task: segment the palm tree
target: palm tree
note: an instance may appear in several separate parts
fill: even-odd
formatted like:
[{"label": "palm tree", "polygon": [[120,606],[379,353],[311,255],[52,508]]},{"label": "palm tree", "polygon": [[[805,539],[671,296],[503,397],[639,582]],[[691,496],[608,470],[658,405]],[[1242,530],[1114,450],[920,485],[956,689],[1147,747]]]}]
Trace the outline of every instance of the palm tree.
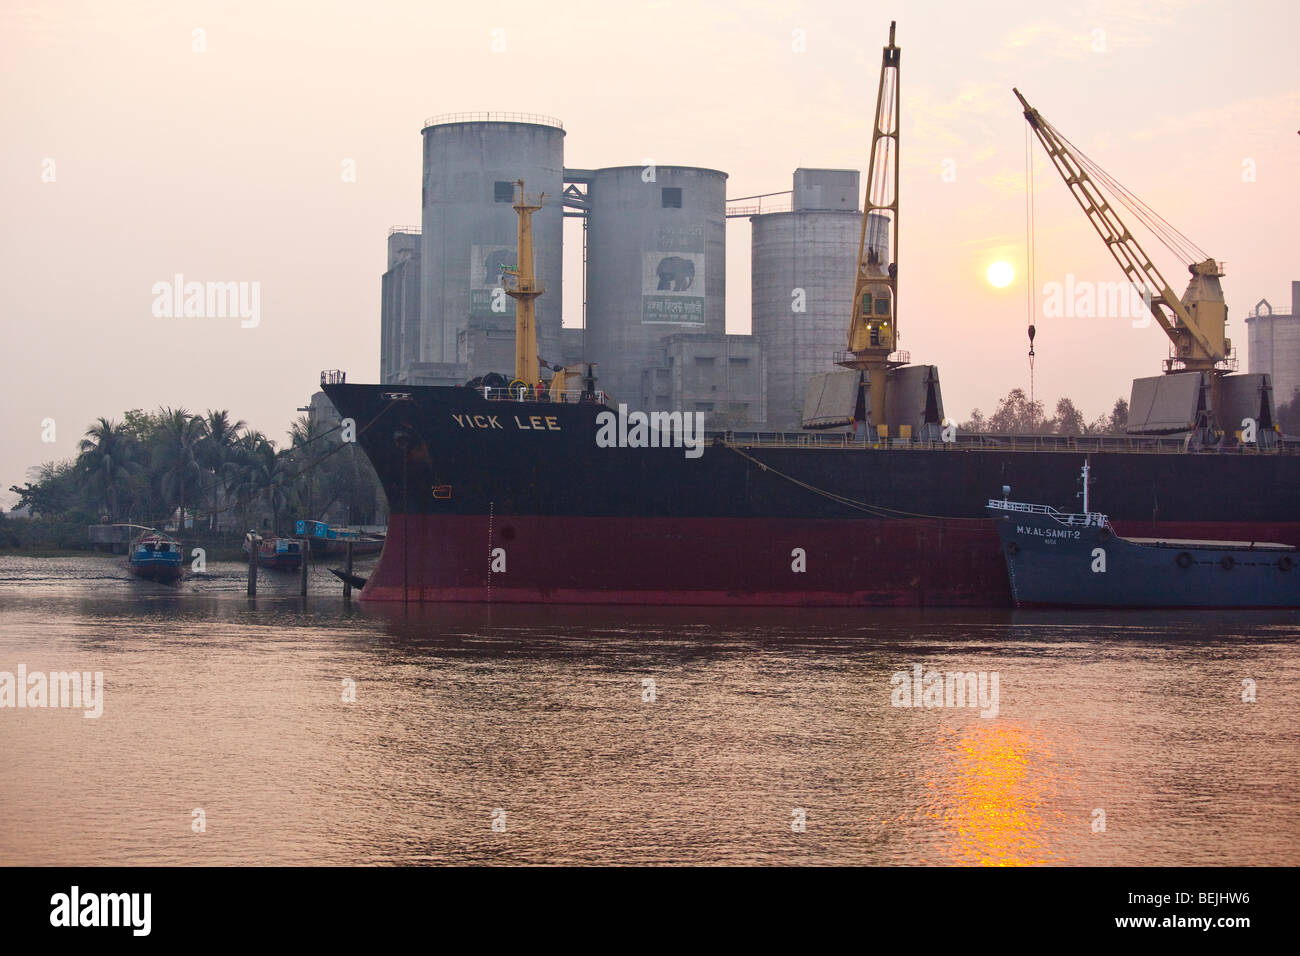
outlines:
[{"label": "palm tree", "polygon": [[314,468],[311,462],[313,454],[324,454],[324,449],[320,447],[309,448],[321,435],[321,428],[308,416],[299,416],[291,425],[290,434],[291,446],[290,450],[292,459],[297,465],[301,480],[295,482],[295,490],[303,508],[304,518],[318,519],[315,507],[315,495]]},{"label": "palm tree", "polygon": [[251,488],[249,474],[258,447],[267,440],[261,431],[247,429],[232,442],[229,457],[222,467],[221,477],[225,493],[236,501],[240,511],[241,525],[245,528],[249,528],[249,512],[255,493]]},{"label": "palm tree", "polygon": [[248,432],[237,441],[235,455],[225,470],[228,491],[241,502],[245,510],[245,524],[247,524],[247,506],[264,496],[273,514],[273,533],[278,535],[280,516],[289,506],[289,487],[292,477],[292,467],[286,453],[276,451],[274,445],[259,432]]},{"label": "palm tree", "polygon": [[203,479],[203,470],[198,458],[206,432],[207,424],[201,416],[193,415],[184,409],[164,408],[159,413],[158,445],[155,450],[154,463],[160,478],[160,489],[163,499],[170,506],[173,501],[179,510],[178,532],[184,530],[184,509],[188,492],[195,491]]},{"label": "palm tree", "polygon": [[94,504],[104,504],[111,519],[119,517],[120,491],[128,485],[131,477],[141,471],[142,467],[137,458],[138,447],[132,435],[123,427],[104,417],[100,417],[86,432],[79,445],[78,465],[88,480],[88,484],[95,498]]},{"label": "palm tree", "polygon": [[[232,454],[238,431],[246,426],[243,419],[232,423],[228,410],[214,411],[209,408],[205,420],[206,434],[202,440],[198,452],[198,457],[201,462],[215,477],[223,475],[224,467]],[[209,514],[209,531],[216,531],[216,518],[222,482],[219,477],[211,483],[211,508]]]}]

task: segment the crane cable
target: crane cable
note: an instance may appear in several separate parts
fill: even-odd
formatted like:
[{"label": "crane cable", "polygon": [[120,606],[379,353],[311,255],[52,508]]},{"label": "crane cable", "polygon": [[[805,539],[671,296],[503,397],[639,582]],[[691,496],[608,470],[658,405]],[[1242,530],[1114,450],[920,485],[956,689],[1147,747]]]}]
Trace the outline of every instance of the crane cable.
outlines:
[{"label": "crane cable", "polygon": [[817,487],[783,472],[759,460],[735,445],[728,444],[724,446],[758,467],[761,471],[770,473],[814,494],[828,499],[840,505],[867,513],[877,518],[892,520],[911,518],[985,523],[988,519],[914,513],[866,503]]},{"label": "crane cable", "polygon": [[1164,247],[1187,265],[1210,258],[1199,246],[1109,173],[1052,125],[1040,116],[1040,122],[1054,135],[1069,148],[1072,155],[1089,175],[1103,185],[1117,201],[1138,218]]},{"label": "crane cable", "polygon": [[1029,367],[1031,432],[1035,425],[1035,386],[1034,367],[1035,353],[1034,342],[1036,333],[1034,295],[1036,284],[1036,263],[1034,189],[1034,157],[1029,126],[1026,125],[1025,133],[1026,195],[1026,271],[1027,317],[1029,345],[1028,357]]}]

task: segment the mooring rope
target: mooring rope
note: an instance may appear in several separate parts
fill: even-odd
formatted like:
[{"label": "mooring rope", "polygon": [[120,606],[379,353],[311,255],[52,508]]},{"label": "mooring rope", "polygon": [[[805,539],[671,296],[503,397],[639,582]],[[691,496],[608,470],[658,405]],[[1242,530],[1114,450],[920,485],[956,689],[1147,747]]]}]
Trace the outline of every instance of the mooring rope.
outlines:
[{"label": "mooring rope", "polygon": [[765,472],[769,472],[810,492],[826,498],[844,506],[865,512],[881,518],[890,520],[909,518],[954,521],[982,522],[989,519],[946,516],[910,512],[870,504],[843,496],[817,487],[783,472],[755,458],[734,445],[727,445],[732,451],[756,465]]}]

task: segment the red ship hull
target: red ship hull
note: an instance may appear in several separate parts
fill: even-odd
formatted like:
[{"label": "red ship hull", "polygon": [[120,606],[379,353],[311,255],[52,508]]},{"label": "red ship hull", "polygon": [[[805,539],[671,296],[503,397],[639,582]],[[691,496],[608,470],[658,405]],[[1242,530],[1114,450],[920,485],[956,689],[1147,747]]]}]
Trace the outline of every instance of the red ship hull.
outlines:
[{"label": "red ship hull", "polygon": [[[393,515],[383,558],[365,586],[362,598],[375,601],[733,606],[1011,606],[1010,588],[992,521],[970,519],[853,521],[851,532],[843,521],[795,519],[661,518]],[[1115,526],[1122,535],[1295,543],[1294,524],[1132,522]],[[619,542],[615,549],[599,542]]]}]

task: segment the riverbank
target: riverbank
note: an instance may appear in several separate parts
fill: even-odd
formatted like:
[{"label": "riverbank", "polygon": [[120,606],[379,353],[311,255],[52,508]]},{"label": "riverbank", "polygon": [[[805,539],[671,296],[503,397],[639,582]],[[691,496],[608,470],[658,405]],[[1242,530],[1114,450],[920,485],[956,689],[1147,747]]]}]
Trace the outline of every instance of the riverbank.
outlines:
[{"label": "riverbank", "polygon": [[[88,543],[83,547],[69,547],[63,541],[43,542],[37,541],[30,544],[0,544],[0,556],[17,556],[31,558],[60,558],[84,556],[98,556],[111,557],[125,555],[125,550],[114,551],[93,547]],[[235,538],[224,536],[217,538],[205,536],[182,536],[180,540],[188,558],[194,557],[193,550],[197,548],[203,549],[205,561],[246,561],[247,557],[242,546],[242,536]]]}]

